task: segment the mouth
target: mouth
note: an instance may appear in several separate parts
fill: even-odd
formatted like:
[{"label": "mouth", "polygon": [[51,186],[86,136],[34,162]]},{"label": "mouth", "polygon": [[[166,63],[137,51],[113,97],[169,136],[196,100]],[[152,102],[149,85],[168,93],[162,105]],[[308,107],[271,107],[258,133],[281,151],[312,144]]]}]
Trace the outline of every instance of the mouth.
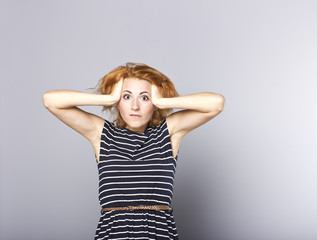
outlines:
[{"label": "mouth", "polygon": [[135,117],[136,118],[141,117],[141,115],[135,114],[130,114],[130,117]]}]

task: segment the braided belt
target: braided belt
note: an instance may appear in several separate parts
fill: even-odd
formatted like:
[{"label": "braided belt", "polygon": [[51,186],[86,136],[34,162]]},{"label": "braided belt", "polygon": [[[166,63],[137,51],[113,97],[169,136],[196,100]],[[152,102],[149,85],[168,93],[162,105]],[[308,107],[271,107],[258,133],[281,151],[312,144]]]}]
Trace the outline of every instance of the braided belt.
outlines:
[{"label": "braided belt", "polygon": [[103,207],[102,212],[114,210],[129,210],[131,211],[139,209],[154,210],[172,210],[172,208],[166,205],[141,205],[139,206],[134,206],[120,207],[108,208],[104,208]]}]

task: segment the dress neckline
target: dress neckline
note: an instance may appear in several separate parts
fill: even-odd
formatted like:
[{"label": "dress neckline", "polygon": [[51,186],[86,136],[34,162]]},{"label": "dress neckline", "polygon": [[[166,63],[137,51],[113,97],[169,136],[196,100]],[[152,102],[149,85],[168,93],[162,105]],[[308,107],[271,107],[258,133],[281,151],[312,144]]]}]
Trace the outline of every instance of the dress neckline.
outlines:
[{"label": "dress neckline", "polygon": [[158,126],[150,127],[152,126],[147,126],[143,133],[139,133],[134,131],[127,128],[120,128],[116,127],[114,123],[113,122],[109,122],[113,127],[123,132],[124,132],[137,135],[138,136],[147,136],[149,132],[155,128],[157,128],[161,126],[165,123],[166,119],[167,118],[163,118],[161,122]]},{"label": "dress neckline", "polygon": [[138,135],[142,136],[146,136],[146,133],[149,131],[147,130],[151,127],[146,127],[146,128],[143,133],[139,133],[134,131],[127,128],[124,128],[122,129],[129,133]]}]

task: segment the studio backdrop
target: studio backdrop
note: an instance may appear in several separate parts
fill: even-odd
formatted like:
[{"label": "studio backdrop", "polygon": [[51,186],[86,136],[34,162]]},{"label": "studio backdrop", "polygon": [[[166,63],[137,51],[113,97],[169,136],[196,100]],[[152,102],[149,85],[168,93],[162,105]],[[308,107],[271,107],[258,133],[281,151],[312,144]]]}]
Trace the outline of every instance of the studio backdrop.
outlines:
[{"label": "studio backdrop", "polygon": [[[224,111],[214,119],[185,137],[180,147],[172,204],[180,240],[210,239],[216,240],[317,240],[317,136],[317,93],[317,1],[230,1],[187,1],[108,0],[78,1],[2,0],[0,4],[1,48],[1,99],[0,226],[0,240],[46,240],[69,239],[84,240],[93,239],[100,214],[98,198],[98,172],[93,149],[87,140],[54,117],[43,107],[42,96],[47,90],[68,89],[89,92],[106,73],[118,66],[130,61],[147,64],[166,74],[174,83],[180,95],[208,91],[222,94],[226,100]],[[107,118],[101,107],[83,107],[82,109]]]}]

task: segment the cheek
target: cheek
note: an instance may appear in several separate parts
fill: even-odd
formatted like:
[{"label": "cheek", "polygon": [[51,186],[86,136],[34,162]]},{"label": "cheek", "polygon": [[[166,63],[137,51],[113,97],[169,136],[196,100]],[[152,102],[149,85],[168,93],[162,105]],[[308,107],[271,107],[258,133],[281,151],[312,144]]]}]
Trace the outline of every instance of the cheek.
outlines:
[{"label": "cheek", "polygon": [[145,108],[147,113],[152,114],[153,113],[155,108],[153,104],[151,103],[150,103],[146,105]]},{"label": "cheek", "polygon": [[117,106],[117,108],[120,112],[125,111],[126,107],[126,104],[125,106],[124,101],[120,100]]}]

